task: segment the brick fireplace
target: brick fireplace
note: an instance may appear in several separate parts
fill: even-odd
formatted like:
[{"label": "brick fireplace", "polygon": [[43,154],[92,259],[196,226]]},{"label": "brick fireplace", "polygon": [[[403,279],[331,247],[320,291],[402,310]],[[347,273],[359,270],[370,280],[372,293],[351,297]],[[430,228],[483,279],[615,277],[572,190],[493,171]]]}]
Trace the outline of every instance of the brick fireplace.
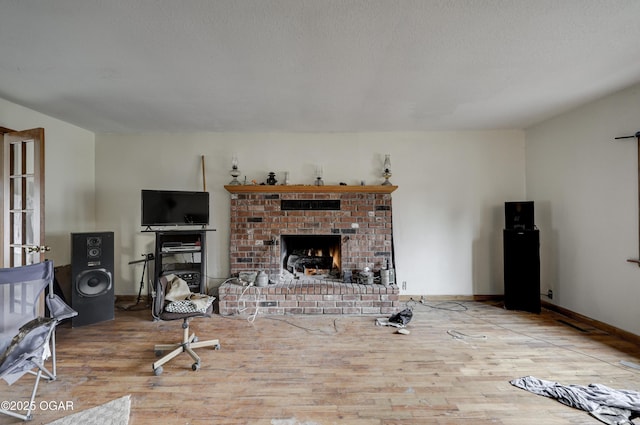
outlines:
[{"label": "brick fireplace", "polygon": [[393,284],[388,285],[360,283],[361,272],[368,270],[375,272],[384,269],[393,269],[392,212],[391,194],[397,186],[242,186],[224,186],[231,193],[230,212],[230,272],[235,277],[241,272],[264,271],[269,277],[269,286],[247,288],[235,283],[224,283],[219,289],[219,306],[221,314],[236,314],[240,308],[260,306],[268,314],[347,314],[370,313],[386,314],[396,312],[398,305],[398,287]]}]

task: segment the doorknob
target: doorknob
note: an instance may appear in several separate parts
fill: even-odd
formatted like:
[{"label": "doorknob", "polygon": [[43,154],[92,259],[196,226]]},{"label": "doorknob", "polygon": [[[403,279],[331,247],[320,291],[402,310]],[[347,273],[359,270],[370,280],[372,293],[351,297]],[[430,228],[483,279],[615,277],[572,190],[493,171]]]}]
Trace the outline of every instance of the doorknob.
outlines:
[{"label": "doorknob", "polygon": [[52,249],[48,246],[43,246],[45,245],[41,246],[30,246],[26,247],[27,253],[34,253],[50,251]]}]

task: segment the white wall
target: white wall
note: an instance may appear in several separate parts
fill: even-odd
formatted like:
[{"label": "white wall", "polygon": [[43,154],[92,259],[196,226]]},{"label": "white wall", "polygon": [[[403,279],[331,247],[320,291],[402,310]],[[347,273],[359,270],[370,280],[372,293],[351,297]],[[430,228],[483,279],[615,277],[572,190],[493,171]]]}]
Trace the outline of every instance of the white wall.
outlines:
[{"label": "white wall", "polygon": [[202,190],[201,155],[205,155],[207,189],[212,195],[212,226],[218,230],[209,236],[208,273],[212,287],[229,275],[229,195],[222,187],[232,179],[228,174],[232,155],[238,155],[242,176],[263,182],[271,170],[282,180],[284,171],[289,171],[291,184],[312,184],[316,165],[323,166],[325,184],[358,184],[362,179],[368,184],[381,184],[380,172],[384,154],[391,153],[393,184],[400,186],[393,194],[394,238],[398,282],[408,285],[402,293],[416,295],[503,294],[501,233],[504,225],[503,202],[524,199],[524,133],[519,131],[489,131],[485,132],[378,133],[346,134],[335,133],[315,134],[160,134],[120,135],[100,134],[96,136],[96,215],[99,228],[116,231],[116,294],[136,294],[142,266],[127,263],[153,251],[153,235],[140,232],[140,189]]},{"label": "white wall", "polygon": [[638,160],[636,138],[615,142],[615,137],[635,134],[640,128],[640,86],[635,86],[535,126],[526,131],[526,176],[528,197],[536,201],[536,220],[541,232],[542,292],[551,287],[555,293],[552,302],[568,309],[636,334],[640,334],[640,313],[636,304],[640,296],[640,267],[625,260],[639,257],[638,224]]},{"label": "white wall", "polygon": [[95,224],[94,197],[94,134],[88,131],[4,100],[0,98],[0,125],[15,130],[23,130],[41,127],[45,128],[45,242],[53,249],[47,254],[47,258],[53,260],[55,265],[70,264],[70,232],[79,231],[92,231]]}]

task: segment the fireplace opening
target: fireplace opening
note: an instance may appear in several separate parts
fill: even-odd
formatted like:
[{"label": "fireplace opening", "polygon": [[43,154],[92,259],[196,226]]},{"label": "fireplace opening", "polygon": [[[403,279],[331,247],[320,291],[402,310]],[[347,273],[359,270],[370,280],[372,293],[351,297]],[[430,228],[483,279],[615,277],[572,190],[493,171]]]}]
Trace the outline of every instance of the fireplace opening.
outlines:
[{"label": "fireplace opening", "polygon": [[297,277],[308,276],[320,277],[324,276],[329,277],[339,277],[341,268],[341,237],[338,235],[281,235],[281,267],[284,274],[289,273]]}]

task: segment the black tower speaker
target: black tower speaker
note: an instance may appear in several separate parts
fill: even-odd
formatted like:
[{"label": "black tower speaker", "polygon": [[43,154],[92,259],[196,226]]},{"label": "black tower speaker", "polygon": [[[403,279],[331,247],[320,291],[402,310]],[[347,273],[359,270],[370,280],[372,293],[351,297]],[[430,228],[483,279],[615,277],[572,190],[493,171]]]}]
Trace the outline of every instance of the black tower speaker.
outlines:
[{"label": "black tower speaker", "polygon": [[539,244],[539,230],[532,230],[503,229],[504,253],[504,298],[505,308],[540,313],[540,267]]},{"label": "black tower speaker", "polygon": [[79,313],[72,320],[72,327],[82,326],[114,319],[115,297],[113,278],[114,262],[114,232],[92,232],[88,233],[71,233],[71,252],[72,256],[71,267],[71,307]]}]

